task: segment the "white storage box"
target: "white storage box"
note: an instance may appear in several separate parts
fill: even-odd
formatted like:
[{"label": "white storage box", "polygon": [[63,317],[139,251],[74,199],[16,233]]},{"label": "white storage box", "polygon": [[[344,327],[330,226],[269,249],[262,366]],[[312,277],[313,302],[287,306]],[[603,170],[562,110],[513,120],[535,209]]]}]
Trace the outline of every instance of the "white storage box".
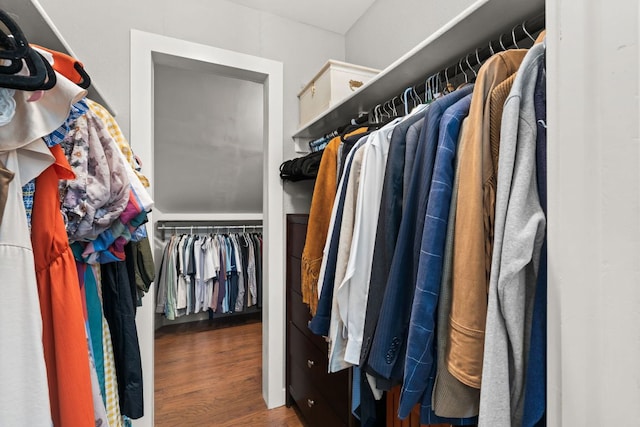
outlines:
[{"label": "white storage box", "polygon": [[298,95],[299,101],[299,118],[301,127],[355,91],[373,77],[379,73],[379,70],[333,60],[329,60],[306,86],[302,90]]}]

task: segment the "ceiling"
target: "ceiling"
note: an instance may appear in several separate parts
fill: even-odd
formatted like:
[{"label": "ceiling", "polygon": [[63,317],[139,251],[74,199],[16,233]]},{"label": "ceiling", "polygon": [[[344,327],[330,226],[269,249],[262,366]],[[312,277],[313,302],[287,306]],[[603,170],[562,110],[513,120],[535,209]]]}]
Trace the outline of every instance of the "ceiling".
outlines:
[{"label": "ceiling", "polygon": [[344,35],[376,0],[324,0],[320,1],[314,0],[228,0],[234,3],[277,15]]}]

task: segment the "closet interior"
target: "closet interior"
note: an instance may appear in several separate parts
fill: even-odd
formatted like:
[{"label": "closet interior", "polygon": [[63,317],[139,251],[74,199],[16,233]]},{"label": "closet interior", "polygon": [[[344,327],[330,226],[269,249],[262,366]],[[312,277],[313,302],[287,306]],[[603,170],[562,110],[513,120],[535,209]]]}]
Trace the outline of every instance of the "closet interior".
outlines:
[{"label": "closet interior", "polygon": [[[611,7],[595,0],[468,0],[432,3],[388,0],[326,1],[309,8],[296,1],[211,0],[94,2],[78,8],[71,0],[0,0],[0,285],[4,285],[0,308],[0,426],[286,425],[407,427],[617,425],[637,416],[640,343],[632,331],[640,320],[638,282],[640,187],[638,137],[638,3],[624,0]],[[321,113],[299,114],[297,94],[322,98],[322,86],[314,84],[324,63],[368,70],[367,78],[347,78],[348,85]],[[248,344],[202,372],[199,384],[177,364],[184,358],[206,364],[232,343]],[[155,388],[155,354],[160,350],[167,361]],[[205,333],[190,341],[179,341],[184,332]],[[220,340],[197,356],[202,341]],[[161,406],[167,419],[153,418]],[[208,388],[224,389],[212,398]],[[171,338],[156,347],[155,338]]]},{"label": "closet interior", "polygon": [[[336,106],[312,120],[293,135],[300,149],[307,145],[315,159],[319,147],[323,152],[315,181],[304,248],[299,259],[289,256],[292,269],[300,271],[301,280],[290,276],[289,292],[288,367],[288,393],[312,425],[322,425],[319,408],[329,407],[337,387],[326,387],[334,374],[349,370],[349,383],[339,387],[349,391],[352,415],[363,425],[514,425],[537,425],[545,420],[546,340],[546,116],[545,45],[543,4],[533,4],[528,12],[500,4],[508,20],[498,34],[493,27],[463,41],[457,34],[469,34],[499,2],[487,2],[447,25]],[[314,374],[317,354],[305,369],[294,353],[316,340],[308,331],[328,341],[322,346],[324,375]],[[306,327],[299,322],[299,298],[311,313]],[[341,425],[355,425],[353,418],[342,418]],[[387,415],[379,409],[385,398]],[[454,42],[459,56],[452,58]]]},{"label": "closet interior", "polygon": [[262,306],[262,276],[263,140],[263,89],[261,84],[228,76],[200,67],[194,68],[189,60],[174,60],[154,65],[154,195],[156,203],[154,218],[156,233],[156,259],[161,260],[156,295],[156,328],[178,322],[218,319],[233,315],[259,314]]}]

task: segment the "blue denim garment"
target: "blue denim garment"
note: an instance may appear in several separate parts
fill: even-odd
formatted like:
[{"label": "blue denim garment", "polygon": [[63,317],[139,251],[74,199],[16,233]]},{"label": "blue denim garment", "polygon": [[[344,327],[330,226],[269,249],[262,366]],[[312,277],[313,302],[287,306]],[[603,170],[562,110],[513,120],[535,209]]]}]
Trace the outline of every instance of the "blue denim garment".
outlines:
[{"label": "blue denim garment", "polygon": [[[43,139],[48,147],[52,147],[61,143],[70,130],[70,126],[74,123],[77,118],[85,114],[89,109],[89,108],[84,98],[71,106],[69,115],[63,124],[57,129],[50,134],[43,137]],[[23,186],[23,202],[25,207],[29,228],[31,225],[31,219],[33,207],[35,191],[35,179],[34,179]]]},{"label": "blue denim garment", "polygon": [[473,86],[469,85],[433,102],[426,111],[425,125],[422,130],[408,192],[390,272],[385,291],[380,316],[370,352],[367,370],[380,377],[399,382],[402,378],[404,359],[411,307],[418,264],[418,258],[430,184],[439,132],[440,119],[447,108],[473,91]]},{"label": "blue denim garment", "polygon": [[[547,245],[545,237],[540,256],[540,262],[534,303],[528,364],[525,382],[525,396],[523,418],[523,427],[537,427],[546,425],[546,356],[547,346],[546,327],[547,311],[546,307],[547,295]],[[547,208],[547,196],[546,151],[547,144],[546,135],[546,75],[545,60],[540,63],[534,96],[534,103],[537,125],[536,148],[536,161],[538,192],[542,209],[546,216]]]},{"label": "blue denim garment", "polygon": [[361,138],[351,150],[346,160],[345,167],[338,194],[338,205],[333,230],[331,230],[330,245],[327,255],[327,261],[319,300],[316,313],[309,325],[309,329],[315,334],[323,336],[328,336],[331,316],[337,259],[340,236],[340,225],[342,222],[344,202],[345,202],[348,179],[352,164],[353,156],[367,141],[367,136]]},{"label": "blue denim garment", "polygon": [[404,378],[399,407],[399,418],[405,418],[410,414],[413,407],[424,397],[421,412],[425,414],[430,424],[439,422],[427,413],[431,411],[431,397],[436,374],[435,343],[436,320],[438,299],[442,277],[444,249],[455,173],[455,163],[457,147],[462,122],[469,113],[472,95],[466,96],[445,111],[440,122],[440,133],[421,241],[421,247],[407,343]]}]

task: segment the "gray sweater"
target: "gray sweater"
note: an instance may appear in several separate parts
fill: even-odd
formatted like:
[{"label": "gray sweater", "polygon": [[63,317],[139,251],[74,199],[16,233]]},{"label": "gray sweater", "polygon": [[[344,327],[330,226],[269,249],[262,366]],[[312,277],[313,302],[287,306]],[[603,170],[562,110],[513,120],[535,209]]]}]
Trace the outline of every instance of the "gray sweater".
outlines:
[{"label": "gray sweater", "polygon": [[528,53],[522,63],[510,94],[505,103],[502,119],[496,202],[494,246],[493,250],[486,329],[479,421],[479,427],[508,427],[521,425],[524,399],[524,389],[534,295],[541,248],[544,236],[545,218],[540,205],[536,181],[536,129],[534,103],[534,92],[539,63],[543,60],[544,46],[537,43]]}]

